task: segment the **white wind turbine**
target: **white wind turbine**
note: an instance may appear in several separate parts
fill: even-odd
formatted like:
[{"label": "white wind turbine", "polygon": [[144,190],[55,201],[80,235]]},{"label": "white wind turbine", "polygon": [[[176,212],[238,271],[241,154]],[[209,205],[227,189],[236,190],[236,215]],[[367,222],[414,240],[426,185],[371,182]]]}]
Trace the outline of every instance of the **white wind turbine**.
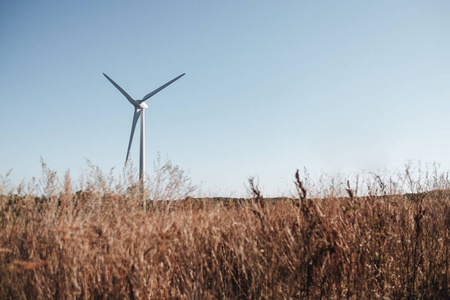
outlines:
[{"label": "white wind turbine", "polygon": [[125,164],[127,163],[135,129],[138,119],[142,116],[141,120],[140,139],[140,158],[139,177],[141,182],[143,183],[145,179],[145,121],[144,112],[148,107],[145,101],[180,78],[186,74],[184,73],[163,85],[157,89],[143,97],[142,100],[135,100],[128,94],[117,84],[113,80],[103,73],[104,76],[122,93],[135,108],[132,125],[128,148],[126,157]]}]

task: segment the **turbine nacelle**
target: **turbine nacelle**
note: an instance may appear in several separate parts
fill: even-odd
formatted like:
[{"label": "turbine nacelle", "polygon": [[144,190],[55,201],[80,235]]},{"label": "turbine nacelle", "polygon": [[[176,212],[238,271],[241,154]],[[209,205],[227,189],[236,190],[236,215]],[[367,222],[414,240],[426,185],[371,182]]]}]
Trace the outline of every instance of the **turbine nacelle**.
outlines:
[{"label": "turbine nacelle", "polygon": [[144,109],[142,110],[148,109],[148,105],[142,100],[139,100],[143,102],[136,101],[136,104],[134,106],[138,109]]}]

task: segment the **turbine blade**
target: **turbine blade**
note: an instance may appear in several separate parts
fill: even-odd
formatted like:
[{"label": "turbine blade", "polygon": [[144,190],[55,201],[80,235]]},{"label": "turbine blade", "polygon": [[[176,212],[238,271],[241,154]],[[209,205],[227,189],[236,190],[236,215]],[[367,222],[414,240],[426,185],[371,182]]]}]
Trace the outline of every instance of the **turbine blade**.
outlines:
[{"label": "turbine blade", "polygon": [[110,78],[104,73],[102,74],[119,90],[128,100],[134,107],[135,105],[135,100],[127,93],[117,84]]},{"label": "turbine blade", "polygon": [[141,115],[142,110],[140,109],[135,109],[133,119],[131,131],[128,148],[126,157],[125,166],[127,162],[129,155],[132,142],[135,130],[136,125],[138,120]]},{"label": "turbine blade", "polygon": [[168,82],[152,92],[143,97],[144,98],[140,101],[142,102],[146,100],[154,95],[174,82],[186,74],[184,73],[179,76]]}]

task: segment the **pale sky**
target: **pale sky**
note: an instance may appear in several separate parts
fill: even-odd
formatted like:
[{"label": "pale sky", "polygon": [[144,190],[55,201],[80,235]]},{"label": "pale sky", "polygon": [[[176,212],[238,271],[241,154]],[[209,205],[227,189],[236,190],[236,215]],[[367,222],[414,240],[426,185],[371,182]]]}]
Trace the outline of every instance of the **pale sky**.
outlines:
[{"label": "pale sky", "polygon": [[[205,195],[236,196],[246,195],[244,184],[249,176],[258,176],[262,191],[267,195],[281,195],[291,187],[295,169],[307,167],[313,174],[355,173],[370,170],[401,168],[408,161],[437,162],[445,169],[450,170],[450,1],[261,1],[0,1],[0,175],[4,176],[12,168],[11,178],[15,183],[41,176],[40,157],[62,177],[68,168],[75,180],[87,169],[86,158],[107,172],[114,167],[120,171],[124,163],[133,113],[132,105],[101,75],[107,74],[135,98],[139,98],[182,73],[187,75],[147,101],[146,128],[148,173],[157,153],[183,168]],[[137,130],[131,151],[131,159],[138,165],[139,142]]]}]

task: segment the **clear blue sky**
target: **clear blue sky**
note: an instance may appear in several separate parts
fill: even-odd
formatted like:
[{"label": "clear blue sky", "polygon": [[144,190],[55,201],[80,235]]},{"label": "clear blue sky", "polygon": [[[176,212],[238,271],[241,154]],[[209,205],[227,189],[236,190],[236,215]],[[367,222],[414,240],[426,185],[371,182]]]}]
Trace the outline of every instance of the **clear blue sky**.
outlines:
[{"label": "clear blue sky", "polygon": [[[315,174],[401,168],[409,160],[440,163],[445,170],[450,168],[450,1],[261,1],[0,1],[0,176],[13,169],[11,177],[16,184],[41,175],[40,156],[62,176],[68,168],[75,179],[87,168],[86,158],[105,170],[123,167],[134,108],[103,76],[104,71],[136,99],[185,71],[187,75],[148,101],[146,125],[148,172],[157,153],[188,171],[195,185],[200,185],[204,194],[245,195],[244,184],[249,176],[258,176],[263,192],[273,195],[285,192],[291,185],[295,169],[305,167]],[[139,152],[136,134],[131,154],[136,165]]]}]

